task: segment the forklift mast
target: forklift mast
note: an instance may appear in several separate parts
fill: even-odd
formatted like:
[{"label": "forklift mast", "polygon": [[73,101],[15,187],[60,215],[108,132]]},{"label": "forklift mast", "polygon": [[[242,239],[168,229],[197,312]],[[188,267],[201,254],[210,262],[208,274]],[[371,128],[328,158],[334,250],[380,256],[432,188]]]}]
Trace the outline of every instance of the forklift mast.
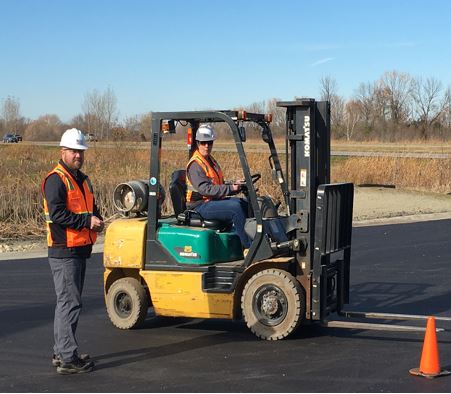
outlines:
[{"label": "forklift mast", "polygon": [[296,238],[303,241],[305,248],[304,253],[299,258],[301,271],[308,274],[312,269],[316,204],[316,193],[320,184],[330,184],[330,104],[326,101],[317,102],[313,99],[296,99],[295,101],[283,102],[277,102],[278,107],[286,107],[286,149],[287,155],[286,166],[287,182],[290,188],[289,210],[291,214],[297,215],[300,225],[296,231]]},{"label": "forklift mast", "polygon": [[286,108],[286,151],[288,156],[286,166],[287,181],[290,186],[289,197],[289,213],[296,215],[299,223],[295,237],[303,242],[304,248],[296,253],[298,265],[296,274],[306,291],[307,309],[306,318],[314,320],[322,320],[333,311],[340,312],[344,304],[349,303],[349,280],[352,226],[353,188],[352,183],[330,184],[330,103],[326,101],[316,101],[312,99],[297,99],[289,102],[277,102],[278,106]]}]

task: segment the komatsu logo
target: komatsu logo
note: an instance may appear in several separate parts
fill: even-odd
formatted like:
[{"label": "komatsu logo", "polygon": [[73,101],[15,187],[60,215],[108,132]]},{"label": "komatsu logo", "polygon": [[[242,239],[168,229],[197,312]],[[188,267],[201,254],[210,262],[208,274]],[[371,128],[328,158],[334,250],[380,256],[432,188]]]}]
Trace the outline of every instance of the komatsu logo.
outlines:
[{"label": "komatsu logo", "polygon": [[310,157],[310,116],[304,116],[304,127],[303,125],[304,133],[304,156],[306,157]]},{"label": "komatsu logo", "polygon": [[182,247],[175,247],[176,252],[179,256],[187,258],[191,258],[198,259],[200,258],[200,255],[196,252],[192,250],[192,246],[186,246]]}]

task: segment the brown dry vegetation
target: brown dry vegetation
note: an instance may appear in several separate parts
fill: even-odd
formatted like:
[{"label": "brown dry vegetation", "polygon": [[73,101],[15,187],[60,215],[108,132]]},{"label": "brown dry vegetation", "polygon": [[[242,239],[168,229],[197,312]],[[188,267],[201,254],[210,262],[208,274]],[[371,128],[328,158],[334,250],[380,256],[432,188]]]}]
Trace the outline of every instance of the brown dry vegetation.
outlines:
[{"label": "brown dry vegetation", "polygon": [[333,181],[350,181],[357,185],[364,184],[376,184],[391,185],[401,188],[422,191],[426,191],[445,194],[451,192],[451,159],[426,159],[406,158],[384,157],[352,157],[332,166],[332,175]]},{"label": "brown dry vegetation", "polygon": [[[14,145],[16,146],[0,146],[0,239],[15,238],[24,238],[44,235],[45,229],[42,212],[41,182],[47,172],[53,168],[59,157],[59,151],[57,147]],[[451,159],[420,159],[379,157],[351,158],[332,159],[332,182],[353,182],[357,184],[390,184],[400,188],[446,193],[451,192]],[[115,213],[112,202],[112,192],[118,183],[134,179],[147,179],[149,172],[149,149],[133,146],[118,145],[108,148],[94,147],[87,151],[83,170],[89,175],[94,185],[97,203],[105,219],[110,218]],[[268,167],[267,154],[257,153],[248,153],[248,161],[252,173],[260,172],[263,178],[258,182],[259,193],[272,195],[276,200],[281,198],[280,192],[273,181]],[[183,151],[163,151],[161,166],[161,181],[167,193],[164,210],[167,214],[172,208],[168,190],[170,175],[174,169],[184,168],[188,154]],[[221,164],[228,179],[242,177],[238,156],[234,153],[216,152],[215,156]]]}]

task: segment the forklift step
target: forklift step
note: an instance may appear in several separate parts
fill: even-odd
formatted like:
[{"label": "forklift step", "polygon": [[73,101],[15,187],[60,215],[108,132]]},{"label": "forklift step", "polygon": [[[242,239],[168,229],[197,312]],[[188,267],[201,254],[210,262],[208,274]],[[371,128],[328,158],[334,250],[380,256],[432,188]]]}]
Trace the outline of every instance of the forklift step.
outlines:
[{"label": "forklift step", "polygon": [[232,292],[235,287],[236,281],[240,273],[236,270],[232,270],[218,269],[214,268],[202,274],[202,289],[204,292],[221,293],[228,293]]}]

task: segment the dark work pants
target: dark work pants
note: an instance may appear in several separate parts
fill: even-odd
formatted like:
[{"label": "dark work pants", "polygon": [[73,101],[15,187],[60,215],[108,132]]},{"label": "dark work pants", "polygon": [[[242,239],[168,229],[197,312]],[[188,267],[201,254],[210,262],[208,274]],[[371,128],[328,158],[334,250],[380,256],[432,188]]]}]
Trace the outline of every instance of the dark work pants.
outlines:
[{"label": "dark work pants", "polygon": [[59,355],[64,362],[72,362],[77,356],[78,345],[75,334],[82,306],[81,297],[84,283],[86,267],[86,258],[53,258],[49,257],[49,262],[53,276],[56,296],[56,304],[54,320],[54,354]]},{"label": "dark work pants", "polygon": [[203,203],[194,209],[205,219],[228,220],[232,221],[237,235],[238,235],[244,248],[249,248],[251,241],[244,230],[245,223],[248,212],[248,206],[247,202],[239,198],[226,198],[228,199],[214,200]]}]

